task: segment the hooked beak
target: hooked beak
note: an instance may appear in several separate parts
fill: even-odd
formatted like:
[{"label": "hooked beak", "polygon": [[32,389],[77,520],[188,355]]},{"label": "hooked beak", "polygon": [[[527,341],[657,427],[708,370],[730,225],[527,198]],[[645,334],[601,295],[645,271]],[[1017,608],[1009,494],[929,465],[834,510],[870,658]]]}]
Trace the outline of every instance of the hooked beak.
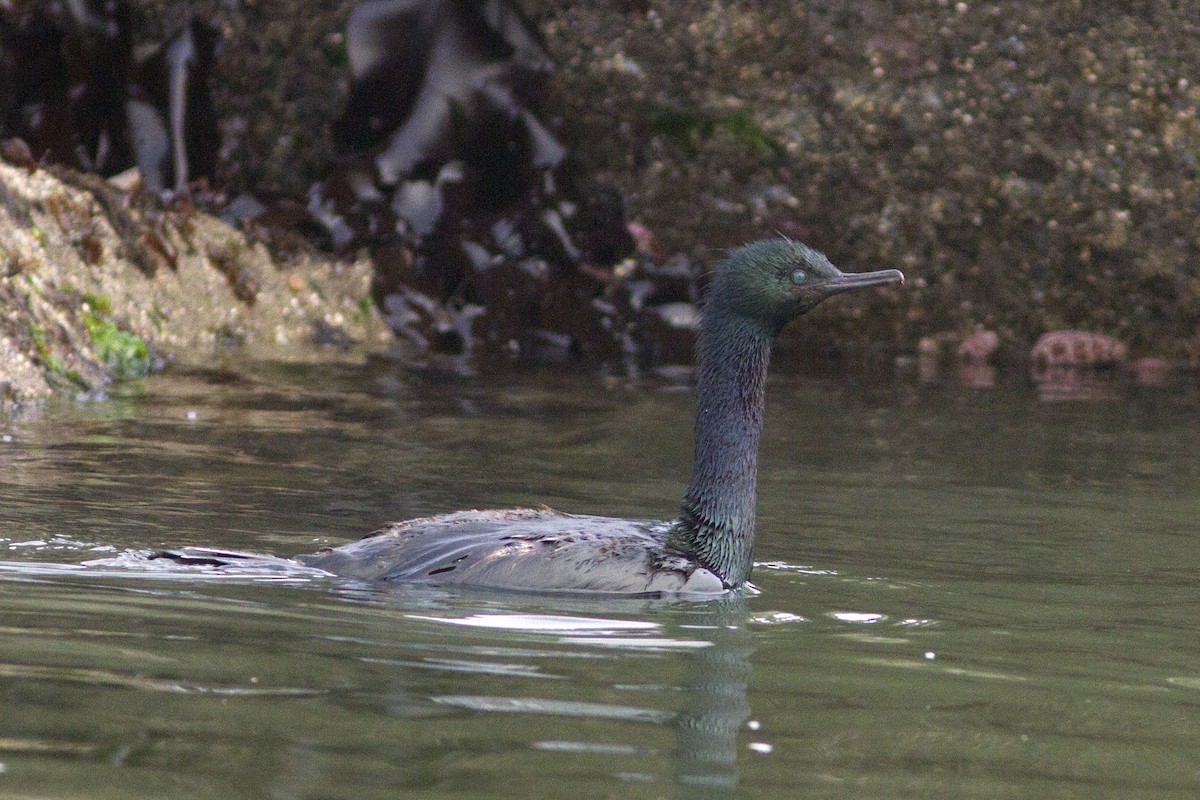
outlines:
[{"label": "hooked beak", "polygon": [[895,269],[859,273],[843,273],[837,281],[828,284],[827,293],[831,295],[853,290],[870,287],[904,283],[904,277],[903,273]]}]

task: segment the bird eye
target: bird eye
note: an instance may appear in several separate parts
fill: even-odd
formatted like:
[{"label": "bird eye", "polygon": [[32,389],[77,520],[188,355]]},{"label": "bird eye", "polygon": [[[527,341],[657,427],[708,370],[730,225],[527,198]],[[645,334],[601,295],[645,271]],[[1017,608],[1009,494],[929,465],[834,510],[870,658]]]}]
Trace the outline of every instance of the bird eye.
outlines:
[{"label": "bird eye", "polygon": [[807,275],[805,271],[800,269],[796,269],[791,274],[791,280],[793,284],[799,285],[804,283],[807,279]]}]

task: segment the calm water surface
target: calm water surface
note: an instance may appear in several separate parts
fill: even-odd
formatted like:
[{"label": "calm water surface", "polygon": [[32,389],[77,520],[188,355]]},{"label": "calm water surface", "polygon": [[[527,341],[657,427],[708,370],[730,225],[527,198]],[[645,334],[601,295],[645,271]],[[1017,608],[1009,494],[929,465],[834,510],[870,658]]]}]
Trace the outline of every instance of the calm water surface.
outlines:
[{"label": "calm water surface", "polygon": [[1194,388],[1118,389],[1110,400],[1046,403],[1026,385],[988,391],[920,386],[902,376],[773,376],[763,443],[756,581],[762,593],[726,602],[574,600],[416,588],[389,590],[285,574],[261,578],[143,573],[81,564],[166,545],[211,544],[287,555],[354,538],[388,520],[463,508],[544,502],[566,510],[640,517],[670,516],[688,475],[692,395],[669,386],[548,375],[487,381],[415,375],[374,363],[360,368],[263,368],[255,379],[221,372],[159,375],[126,396],[91,405],[61,404],[0,420],[0,797],[75,798],[666,798],[1195,798],[1200,787],[1200,437]]}]

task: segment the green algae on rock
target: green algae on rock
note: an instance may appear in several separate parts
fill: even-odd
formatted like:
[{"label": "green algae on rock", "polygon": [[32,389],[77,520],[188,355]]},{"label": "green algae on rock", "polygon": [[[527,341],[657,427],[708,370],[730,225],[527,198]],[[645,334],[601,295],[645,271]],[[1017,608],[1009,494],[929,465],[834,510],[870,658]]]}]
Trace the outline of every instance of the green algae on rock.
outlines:
[{"label": "green algae on rock", "polygon": [[[376,315],[362,312],[369,291],[370,269],[364,260],[337,261],[312,252],[290,253],[286,265],[274,260],[266,248],[216,219],[192,208],[169,210],[152,198],[131,198],[92,176],[17,168],[0,161],[0,358],[0,406],[43,401],[55,391],[92,394],[116,380],[142,377],[152,368],[155,357],[202,365],[221,357],[231,338],[247,358],[308,361],[340,359],[394,344]],[[148,272],[134,258],[150,225],[142,217],[153,216],[153,230],[175,259]],[[97,197],[96,182],[117,196],[129,220],[113,221],[109,204]],[[239,283],[240,270],[253,271],[257,288],[251,303]],[[236,254],[237,272],[211,258],[210,251]]]},{"label": "green algae on rock", "polygon": [[[774,230],[813,242],[842,264],[896,264],[910,272],[910,291],[817,312],[823,324],[803,327],[802,335],[824,345],[871,339],[909,350],[924,336],[994,330],[1004,351],[1024,352],[1043,332],[1073,328],[1106,332],[1130,344],[1131,357],[1156,352],[1177,361],[1200,360],[1197,209],[1200,205],[1200,28],[1189,5],[1113,7],[1070,0],[1044,2],[806,3],[777,0],[735,4],[693,0],[592,4],[521,0],[558,68],[554,97],[597,178],[618,187],[632,218],[644,221],[665,247],[712,265],[723,247]],[[212,82],[224,143],[217,181],[232,192],[250,189],[302,195],[334,161],[327,125],[345,101],[348,70],[343,30],[354,4],[343,0],[228,2],[221,0],[130,0],[139,15],[139,42],[158,41],[194,13],[221,27],[225,37]],[[661,109],[686,109],[684,124],[661,117]],[[13,270],[15,255],[0,253],[0,274]],[[722,132],[717,120],[738,120]]]}]

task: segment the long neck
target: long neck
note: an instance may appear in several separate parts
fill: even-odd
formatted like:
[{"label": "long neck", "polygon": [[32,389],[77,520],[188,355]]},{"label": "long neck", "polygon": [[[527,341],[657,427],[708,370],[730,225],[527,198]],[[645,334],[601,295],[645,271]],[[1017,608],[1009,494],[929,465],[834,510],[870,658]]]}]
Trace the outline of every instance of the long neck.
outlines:
[{"label": "long neck", "polygon": [[754,531],[757,456],[763,413],[764,393],[772,336],[765,328],[718,307],[706,309],[698,343],[699,360],[693,474],[683,499],[680,519],[669,535],[669,546],[704,565],[731,586],[738,586],[750,577]]}]

